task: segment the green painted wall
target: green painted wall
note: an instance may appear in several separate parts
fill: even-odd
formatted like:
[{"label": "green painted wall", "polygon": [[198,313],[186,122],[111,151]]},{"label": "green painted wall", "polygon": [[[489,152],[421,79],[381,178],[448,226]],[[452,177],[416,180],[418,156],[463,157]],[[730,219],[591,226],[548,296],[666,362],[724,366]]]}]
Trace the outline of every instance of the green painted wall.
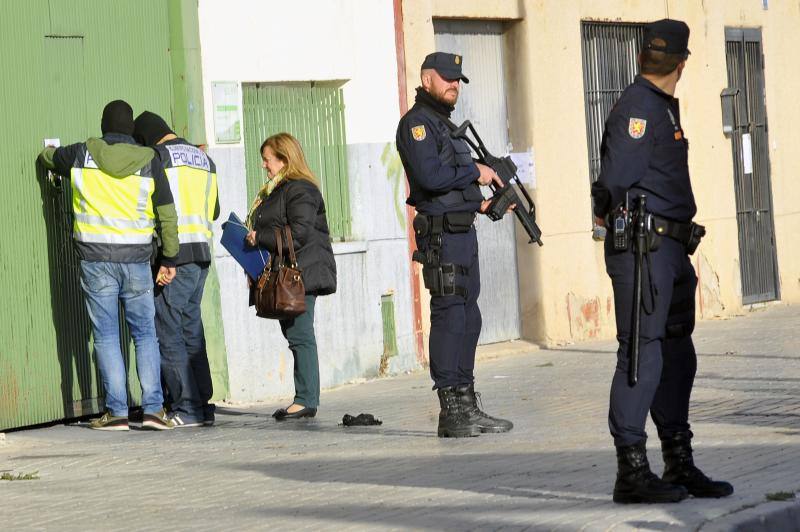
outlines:
[{"label": "green painted wall", "polygon": [[[168,0],[168,9],[170,32],[170,56],[172,71],[173,100],[172,105],[172,124],[177,134],[198,145],[206,143],[203,98],[201,55],[199,35],[198,6],[197,0]],[[206,334],[207,349],[214,390],[213,401],[229,397],[227,364],[219,288],[219,280],[213,262],[208,276],[202,306],[202,313]],[[225,176],[219,176],[222,184]]]},{"label": "green painted wall", "polygon": [[[4,0],[0,28],[0,68],[6,74],[0,88],[0,101],[4,122],[0,132],[0,193],[5,200],[7,227],[0,235],[0,361],[0,430],[97,412],[101,409],[99,378],[93,360],[89,327],[78,282],[78,269],[71,242],[66,192],[46,186],[34,163],[44,138],[60,138],[62,145],[100,135],[100,114],[105,103],[118,97],[127,100],[137,113],[145,108],[171,118],[173,94],[168,3],[161,0]],[[219,323],[215,322],[212,311],[210,345],[219,397],[228,391]],[[206,298],[212,302],[219,299],[218,283],[211,281]],[[132,369],[130,391],[138,393],[138,384]]]}]

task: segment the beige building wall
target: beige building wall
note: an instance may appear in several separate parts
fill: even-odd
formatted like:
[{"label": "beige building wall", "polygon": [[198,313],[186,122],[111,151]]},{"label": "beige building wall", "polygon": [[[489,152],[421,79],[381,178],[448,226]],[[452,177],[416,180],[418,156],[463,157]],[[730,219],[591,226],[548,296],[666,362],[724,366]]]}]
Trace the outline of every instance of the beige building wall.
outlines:
[{"label": "beige building wall", "polygon": [[800,5],[796,2],[771,2],[767,10],[756,0],[547,0],[491,1],[403,0],[403,22],[409,103],[413,103],[414,88],[418,85],[418,67],[425,55],[434,49],[433,18],[499,19],[507,21],[506,50],[510,138],[515,152],[533,147],[536,157],[537,188],[532,191],[545,244],[542,248],[518,242],[523,337],[548,345],[614,335],[613,296],[604,265],[602,243],[591,240],[589,176],[583,87],[580,20],[643,22],[669,17],[685,20],[692,30],[689,44],[692,54],[676,94],[680,99],[682,124],[690,143],[689,162],[698,209],[697,221],[706,226],[709,233],[692,259],[701,284],[697,296],[699,318],[727,317],[747,311],[742,302],[731,142],[722,133],[720,91],[727,86],[724,27],[762,27],[774,215],[781,302],[800,303],[800,254],[794,245],[800,228],[800,159],[794,155],[799,144],[800,107],[796,103],[795,89],[800,87],[800,77],[792,60],[792,37],[800,22]]}]

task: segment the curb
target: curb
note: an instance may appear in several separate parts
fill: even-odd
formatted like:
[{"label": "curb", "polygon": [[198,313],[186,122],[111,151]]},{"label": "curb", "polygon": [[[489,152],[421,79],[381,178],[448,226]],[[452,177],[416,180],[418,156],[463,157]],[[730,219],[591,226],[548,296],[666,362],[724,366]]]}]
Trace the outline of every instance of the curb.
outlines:
[{"label": "curb", "polygon": [[787,532],[800,531],[800,501],[794,500],[785,502],[770,502],[736,512],[720,519],[716,519],[708,526],[704,526],[699,529],[705,532],[772,532],[776,531]]},{"label": "curb", "polygon": [[476,350],[476,360],[482,361],[495,359],[512,355],[530,354],[541,350],[540,346],[525,340],[514,340],[489,344],[479,345]]}]

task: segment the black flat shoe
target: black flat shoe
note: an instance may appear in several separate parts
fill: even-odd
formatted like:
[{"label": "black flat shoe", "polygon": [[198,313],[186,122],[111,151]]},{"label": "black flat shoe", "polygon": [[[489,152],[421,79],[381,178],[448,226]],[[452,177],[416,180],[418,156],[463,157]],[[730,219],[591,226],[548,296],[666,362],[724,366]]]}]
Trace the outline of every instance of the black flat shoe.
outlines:
[{"label": "black flat shoe", "polygon": [[275,411],[271,416],[277,420],[275,421],[280,421],[288,419],[313,418],[316,415],[317,409],[315,408],[304,407],[304,408],[293,413],[289,413],[285,408],[281,408]]}]

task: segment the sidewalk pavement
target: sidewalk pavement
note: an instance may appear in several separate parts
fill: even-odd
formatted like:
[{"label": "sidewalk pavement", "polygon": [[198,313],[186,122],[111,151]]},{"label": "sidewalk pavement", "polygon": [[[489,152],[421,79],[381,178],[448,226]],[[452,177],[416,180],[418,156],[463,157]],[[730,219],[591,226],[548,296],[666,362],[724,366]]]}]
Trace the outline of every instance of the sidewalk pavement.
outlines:
[{"label": "sidewalk pavement", "polygon": [[[117,530],[209,529],[214,530],[304,529],[323,530],[441,529],[462,530],[800,530],[800,507],[795,501],[767,502],[767,494],[800,491],[800,307],[772,306],[735,319],[700,323],[694,337],[700,357],[691,415],[697,463],[712,477],[732,481],[736,494],[721,500],[690,499],[675,505],[614,505],[610,499],[617,465],[606,422],[609,385],[615,361],[615,343],[603,341],[491,358],[479,362],[477,383],[487,412],[512,419],[517,426],[510,433],[455,440],[436,438],[438,405],[426,372],[342,387],[323,393],[321,410],[315,420],[275,423],[269,415],[281,403],[220,407],[216,427],[184,429],[161,433],[136,430],[125,433],[88,431],[84,426],[60,426],[9,433],[0,444],[0,470],[15,474],[38,472],[39,480],[0,481],[0,529]],[[381,427],[344,428],[337,425],[343,414],[373,413],[385,421]],[[650,425],[649,455],[655,472],[663,467],[654,428]]]}]

